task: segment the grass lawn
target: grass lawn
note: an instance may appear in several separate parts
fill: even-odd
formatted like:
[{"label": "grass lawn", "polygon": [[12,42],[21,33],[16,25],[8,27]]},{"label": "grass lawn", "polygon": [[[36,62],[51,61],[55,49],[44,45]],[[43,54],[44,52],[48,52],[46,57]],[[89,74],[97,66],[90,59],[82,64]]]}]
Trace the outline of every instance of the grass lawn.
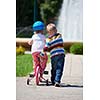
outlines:
[{"label": "grass lawn", "polygon": [[29,74],[31,71],[32,73],[33,68],[32,67],[33,63],[32,65],[32,58],[31,54],[27,54],[23,55],[17,55],[16,58],[16,76],[25,76]]},{"label": "grass lawn", "polygon": [[[29,73],[33,71],[33,67],[31,66],[33,66],[32,62],[32,58],[31,54],[26,54],[24,55],[17,55],[16,58],[16,76],[19,77],[25,76],[29,74]],[[48,62],[50,62],[50,57],[48,57]]]}]

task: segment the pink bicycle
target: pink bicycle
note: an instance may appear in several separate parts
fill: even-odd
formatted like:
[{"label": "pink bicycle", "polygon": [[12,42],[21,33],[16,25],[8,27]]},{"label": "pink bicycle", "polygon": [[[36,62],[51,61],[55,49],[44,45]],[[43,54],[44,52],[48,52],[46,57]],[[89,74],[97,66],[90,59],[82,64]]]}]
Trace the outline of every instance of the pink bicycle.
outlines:
[{"label": "pink bicycle", "polygon": [[[35,70],[35,74],[30,74],[28,79],[27,80],[27,85],[29,85],[29,83],[32,79],[33,78],[35,77],[36,85],[39,85],[39,82],[42,82],[44,79],[44,81],[46,84],[47,86],[48,84],[48,79],[45,79],[42,74],[42,77],[41,74],[41,70],[42,70],[43,73],[44,71],[44,69],[41,69],[41,68],[42,64],[40,64],[41,66],[37,66]],[[41,63],[43,60],[43,59],[39,59]],[[46,75],[47,74],[49,73],[45,71]],[[42,56],[44,55],[39,55]]]}]

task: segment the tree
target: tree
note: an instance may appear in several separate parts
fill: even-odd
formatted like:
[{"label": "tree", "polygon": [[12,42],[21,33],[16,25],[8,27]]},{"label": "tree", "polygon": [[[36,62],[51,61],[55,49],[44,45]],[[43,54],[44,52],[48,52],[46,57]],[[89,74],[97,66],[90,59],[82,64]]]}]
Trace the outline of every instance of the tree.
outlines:
[{"label": "tree", "polygon": [[[33,23],[34,18],[33,20],[34,12],[34,0],[16,0],[16,25],[17,27],[21,26],[25,26],[32,25]],[[38,6],[37,10],[38,8],[38,13],[37,20],[42,20],[46,23],[51,19],[58,16],[59,10],[61,8],[62,0],[37,0],[38,2]]]},{"label": "tree", "polygon": [[[31,27],[34,22],[34,0],[16,0],[16,28],[17,26],[16,30],[16,34],[17,32],[19,36],[20,34],[21,33],[28,33],[26,34],[32,33],[32,29]],[[49,23],[53,19],[52,23],[53,21],[54,23],[54,18],[57,17],[58,17],[59,11],[59,10],[61,7],[62,1],[64,0],[37,0],[37,5],[38,3],[37,10],[37,14],[38,12],[36,19],[36,20],[40,20],[44,22],[45,22],[45,24]]]},{"label": "tree", "polygon": [[40,6],[42,18],[45,22],[46,23],[48,23],[50,20],[51,19],[55,17],[58,17],[59,11],[60,7],[61,9],[62,0],[46,0],[40,4]]},{"label": "tree", "polygon": [[24,26],[29,25],[33,23],[33,0],[30,0],[30,3],[29,0],[16,0],[16,25],[17,27],[22,26]]}]

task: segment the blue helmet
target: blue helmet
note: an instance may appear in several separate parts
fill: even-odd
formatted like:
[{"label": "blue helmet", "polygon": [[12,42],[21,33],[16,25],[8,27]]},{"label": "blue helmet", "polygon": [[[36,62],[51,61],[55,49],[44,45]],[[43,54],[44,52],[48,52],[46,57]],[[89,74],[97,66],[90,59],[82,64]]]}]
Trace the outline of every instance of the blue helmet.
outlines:
[{"label": "blue helmet", "polygon": [[43,22],[39,21],[37,21],[32,25],[34,26],[32,26],[34,31],[40,30],[44,30],[44,26],[45,27]]}]

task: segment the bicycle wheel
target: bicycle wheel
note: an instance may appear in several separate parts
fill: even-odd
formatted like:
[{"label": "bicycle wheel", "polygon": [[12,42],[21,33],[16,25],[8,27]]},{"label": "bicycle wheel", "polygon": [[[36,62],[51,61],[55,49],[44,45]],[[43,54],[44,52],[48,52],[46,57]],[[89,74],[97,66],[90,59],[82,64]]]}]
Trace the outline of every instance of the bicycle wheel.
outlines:
[{"label": "bicycle wheel", "polygon": [[27,84],[28,86],[30,81],[28,77],[27,82]]},{"label": "bicycle wheel", "polygon": [[39,75],[40,77],[39,72],[39,65],[36,69],[36,85],[39,85]]}]

